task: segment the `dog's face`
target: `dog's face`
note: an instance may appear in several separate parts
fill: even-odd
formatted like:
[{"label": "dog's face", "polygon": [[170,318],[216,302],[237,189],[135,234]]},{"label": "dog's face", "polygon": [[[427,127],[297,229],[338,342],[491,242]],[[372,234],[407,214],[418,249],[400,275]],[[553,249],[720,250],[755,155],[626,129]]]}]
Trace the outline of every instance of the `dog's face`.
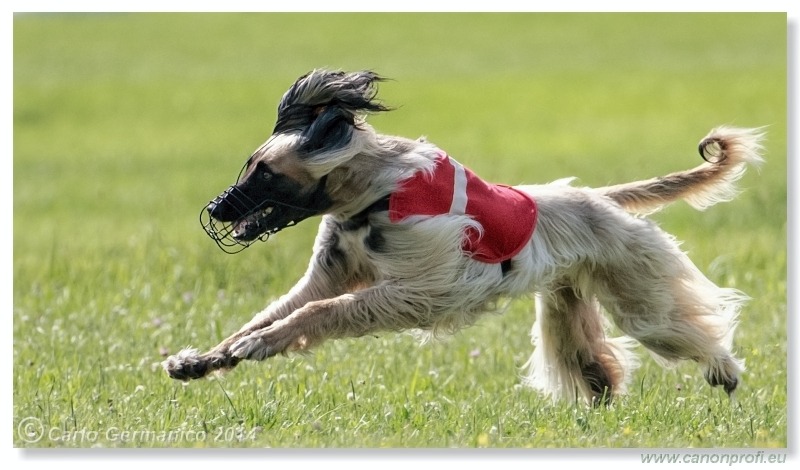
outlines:
[{"label": "dog's face", "polygon": [[210,202],[201,213],[201,222],[205,230],[224,251],[237,252],[259,239],[266,239],[269,235],[309,217],[323,213],[335,204],[327,187],[329,174],[352,158],[358,151],[356,135],[361,129],[361,114],[387,110],[374,100],[376,93],[374,83],[382,79],[371,72],[359,72],[347,74],[343,72],[313,71],[297,80],[285,94],[279,104],[277,121],[272,135],[247,161],[236,183]]}]

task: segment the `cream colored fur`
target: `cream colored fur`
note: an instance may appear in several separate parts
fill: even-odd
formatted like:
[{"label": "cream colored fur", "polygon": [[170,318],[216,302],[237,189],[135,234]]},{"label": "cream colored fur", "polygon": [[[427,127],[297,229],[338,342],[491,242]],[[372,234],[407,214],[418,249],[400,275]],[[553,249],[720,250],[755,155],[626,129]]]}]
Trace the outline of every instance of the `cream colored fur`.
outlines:
[{"label": "cream colored fur", "polygon": [[[349,221],[376,200],[394,190],[398,182],[417,171],[430,169],[439,149],[430,143],[380,135],[359,118],[349,145],[308,159],[297,158],[290,135],[260,148],[256,158],[312,175],[315,180],[327,174],[327,190],[334,204],[322,218],[309,267],[297,285],[220,344],[203,355],[191,348],[167,359],[163,366],[172,377],[186,380],[234,367],[241,360],[261,360],[276,354],[309,349],[329,339],[359,336],[376,332],[418,329],[433,335],[448,334],[473,324],[483,313],[493,310],[500,299],[536,294],[536,318],[532,331],[534,350],[524,382],[556,398],[602,403],[625,391],[638,362],[632,347],[640,343],[665,366],[685,359],[698,363],[710,385],[722,385],[730,394],[736,387],[745,364],[731,352],[737,316],[747,296],[734,289],[717,287],[697,269],[672,236],[643,216],[681,198],[700,210],[736,195],[735,184],[748,164],[760,164],[762,134],[757,130],[718,127],[702,140],[701,149],[710,163],[660,178],[601,188],[573,187],[565,180],[543,185],[518,186],[536,200],[539,210],[538,225],[528,245],[511,260],[511,269],[504,274],[499,264],[480,263],[461,251],[466,227],[482,228],[467,216],[414,217],[392,224],[385,211],[370,212],[362,225],[348,228]],[[609,339],[607,327],[612,322],[625,336]],[[364,241],[370,237],[380,237],[379,250]]]}]

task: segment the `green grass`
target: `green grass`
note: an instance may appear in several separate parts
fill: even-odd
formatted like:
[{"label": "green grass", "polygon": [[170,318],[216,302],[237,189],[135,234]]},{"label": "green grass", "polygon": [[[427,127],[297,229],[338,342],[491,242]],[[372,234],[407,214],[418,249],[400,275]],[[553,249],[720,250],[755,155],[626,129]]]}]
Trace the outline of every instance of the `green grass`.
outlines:
[{"label": "green grass", "polygon": [[[294,15],[284,14],[72,15],[20,15],[14,19],[13,432],[16,447],[289,447],[782,448],[787,446],[786,17],[780,14],[600,14]],[[297,76],[320,65],[348,69],[372,68],[396,80],[382,84],[382,98],[399,109],[371,120],[380,131],[413,137],[423,134],[489,180],[532,184],[575,174],[582,184],[599,185],[654,176],[697,165],[696,142],[714,125],[769,126],[766,166],[745,176],[740,199],[700,214],[679,203],[654,217],[679,239],[698,265],[716,282],[741,289],[754,298],[742,315],[735,346],[749,367],[735,401],[707,386],[693,363],[663,371],[644,353],[628,395],[606,410],[554,403],[519,385],[522,366],[532,351],[528,334],[533,318],[531,299],[514,300],[503,315],[492,315],[444,342],[421,345],[409,334],[392,334],[326,343],[308,355],[244,364],[221,380],[205,380],[185,386],[168,379],[158,366],[163,354],[186,346],[211,347],[290,287],[305,269],[316,226],[313,219],[235,257],[222,254],[200,229],[196,218],[204,203],[232,183],[243,161],[269,134],[280,95]],[[36,443],[19,430],[46,431]]]}]

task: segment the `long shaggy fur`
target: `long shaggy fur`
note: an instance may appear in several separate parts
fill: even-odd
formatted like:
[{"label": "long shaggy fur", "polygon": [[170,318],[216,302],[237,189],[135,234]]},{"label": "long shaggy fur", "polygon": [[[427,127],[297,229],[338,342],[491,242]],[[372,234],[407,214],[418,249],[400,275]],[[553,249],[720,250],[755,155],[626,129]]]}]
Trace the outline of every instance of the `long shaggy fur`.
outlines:
[{"label": "long shaggy fur", "polygon": [[[421,330],[433,335],[452,333],[472,324],[485,312],[493,310],[500,299],[536,293],[536,319],[531,333],[534,346],[524,383],[556,398],[606,404],[614,395],[623,393],[638,363],[632,347],[640,343],[664,366],[686,359],[698,363],[707,381],[732,393],[745,364],[731,353],[734,328],[746,296],[736,290],[716,286],[697,269],[671,236],[643,216],[681,198],[699,210],[736,196],[735,184],[749,164],[761,164],[761,130],[718,127],[701,141],[700,152],[706,162],[693,169],[653,179],[599,188],[573,187],[566,179],[551,184],[516,187],[534,197],[539,209],[538,224],[528,244],[505,266],[478,262],[462,251],[463,237],[468,229],[486,230],[467,215],[418,216],[392,223],[379,202],[397,188],[398,183],[419,171],[431,171],[440,149],[428,142],[378,134],[364,119],[368,113],[388,110],[376,100],[377,75],[371,72],[350,73],[315,70],[300,78],[281,99],[275,133],[250,158],[245,172],[236,187],[261,215],[230,219],[241,239],[252,239],[259,234],[240,235],[249,227],[268,228],[274,202],[290,212],[292,202],[324,189],[324,200],[313,202],[322,219],[308,270],[298,284],[218,346],[203,354],[191,348],[167,359],[163,365],[172,378],[188,380],[233,367],[242,360],[260,360],[287,351],[306,350],[328,339],[366,335],[381,331]],[[207,208],[212,217],[224,218],[226,198],[217,198]],[[616,339],[607,336],[610,322],[625,335]]]}]

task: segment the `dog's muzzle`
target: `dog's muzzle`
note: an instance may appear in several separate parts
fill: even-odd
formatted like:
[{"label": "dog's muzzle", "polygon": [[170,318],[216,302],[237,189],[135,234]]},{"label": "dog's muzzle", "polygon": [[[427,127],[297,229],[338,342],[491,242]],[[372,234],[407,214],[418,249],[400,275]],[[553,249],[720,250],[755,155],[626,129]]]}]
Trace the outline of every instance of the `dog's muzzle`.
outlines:
[{"label": "dog's muzzle", "polygon": [[[258,202],[254,201],[235,186],[231,186],[218,196],[212,200],[201,210],[199,218],[202,226],[205,231],[224,252],[231,254],[240,252],[257,241],[267,241],[271,235],[308,217],[315,215],[316,211],[269,199]],[[218,208],[224,204],[236,213],[232,220],[221,220],[215,216]]]}]

